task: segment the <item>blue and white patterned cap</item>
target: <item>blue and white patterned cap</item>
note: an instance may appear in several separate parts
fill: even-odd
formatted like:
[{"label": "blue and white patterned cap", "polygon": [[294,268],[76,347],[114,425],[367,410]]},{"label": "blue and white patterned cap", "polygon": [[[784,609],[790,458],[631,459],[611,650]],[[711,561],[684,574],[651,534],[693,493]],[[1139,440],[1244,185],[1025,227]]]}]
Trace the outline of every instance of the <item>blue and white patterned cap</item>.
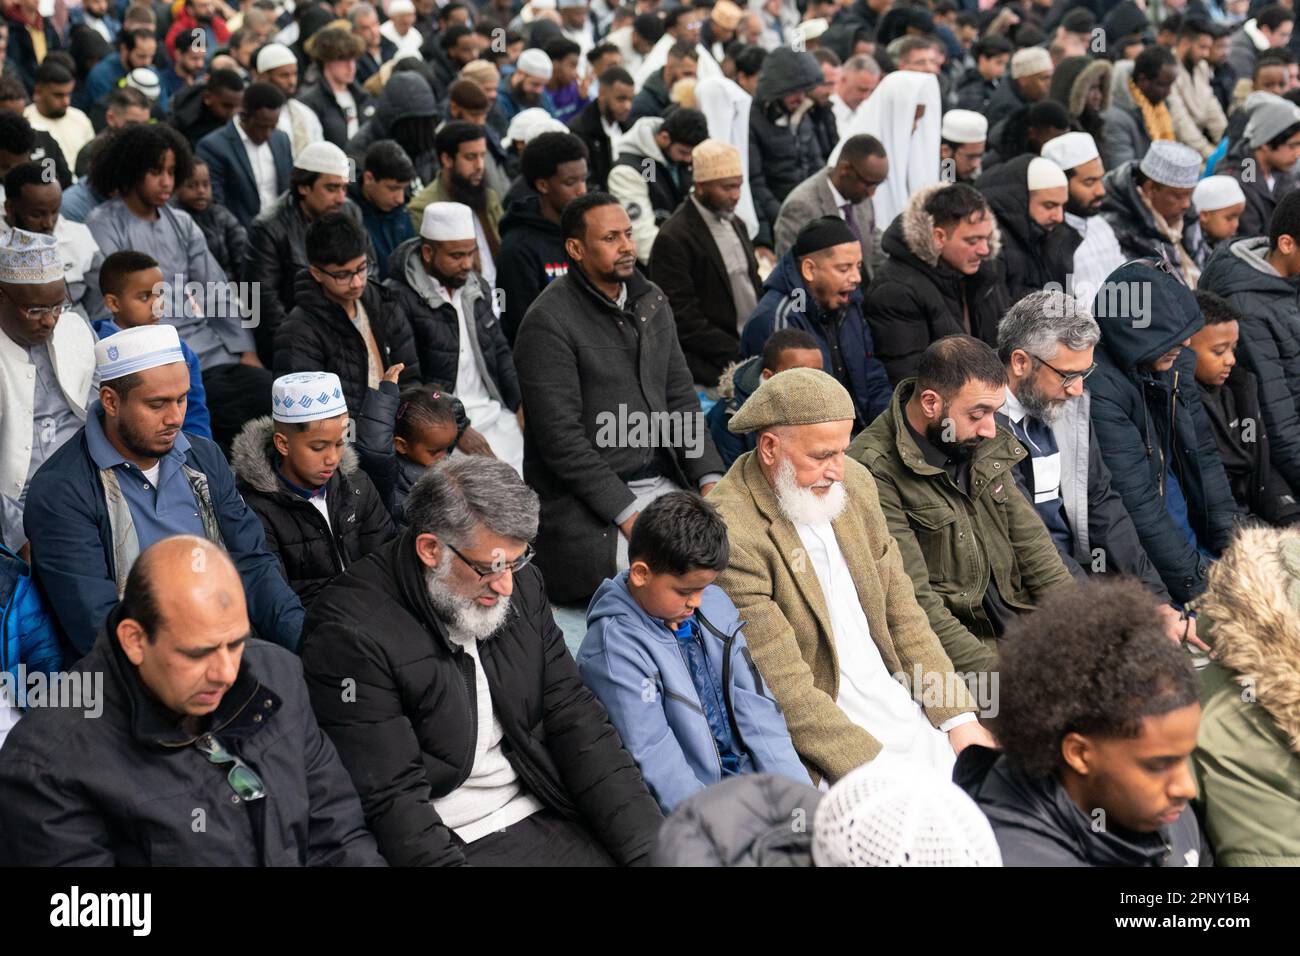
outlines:
[{"label": "blue and white patterned cap", "polygon": [[97,342],[95,379],[96,385],[164,365],[185,362],[178,333],[172,325],[154,324],[123,330]]},{"label": "blue and white patterned cap", "polygon": [[44,284],[64,280],[64,269],[57,241],[52,235],[39,234],[13,227],[0,238],[0,282],[15,284]]},{"label": "blue and white patterned cap", "polygon": [[272,416],[275,421],[290,423],[302,423],[335,417],[347,413],[348,409],[339,378],[333,373],[320,371],[295,373],[279,377],[273,382],[272,397]]}]

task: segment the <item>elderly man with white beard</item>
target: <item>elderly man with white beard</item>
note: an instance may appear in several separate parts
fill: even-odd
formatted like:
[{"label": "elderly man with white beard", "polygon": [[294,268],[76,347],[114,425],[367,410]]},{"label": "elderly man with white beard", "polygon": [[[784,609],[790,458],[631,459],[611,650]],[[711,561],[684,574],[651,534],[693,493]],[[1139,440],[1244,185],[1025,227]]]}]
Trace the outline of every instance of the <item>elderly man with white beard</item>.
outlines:
[{"label": "elderly man with white beard", "polygon": [[368,825],[390,865],[507,865],[608,866],[645,861],[663,817],[595,695],[585,687],[550,611],[540,571],[530,564],[538,520],[538,497],[507,463],[480,455],[448,458],[418,481],[405,502],[409,528],[403,536],[349,568],[321,592],[313,604],[301,655],[316,715],[357,786]]},{"label": "elderly man with white beard", "polygon": [[916,600],[898,548],[889,533],[870,472],[846,456],[854,415],[853,399],[834,378],[816,369],[791,369],[764,382],[728,424],[733,433],[758,432],[756,449],[742,455],[708,496],[727,522],[733,561],[718,581],[741,612],[754,659],[784,712],[795,747],[815,778],[833,782],[867,761],[909,761],[950,773],[957,753],[972,742],[992,746],[992,736],[977,722],[973,698],[953,667]]}]

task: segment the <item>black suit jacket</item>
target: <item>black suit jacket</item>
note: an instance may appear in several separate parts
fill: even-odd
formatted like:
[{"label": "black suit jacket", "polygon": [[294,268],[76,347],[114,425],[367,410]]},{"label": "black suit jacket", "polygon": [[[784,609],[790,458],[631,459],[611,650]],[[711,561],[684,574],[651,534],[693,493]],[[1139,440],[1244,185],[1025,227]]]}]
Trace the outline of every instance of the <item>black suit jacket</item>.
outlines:
[{"label": "black suit jacket", "polygon": [[[255,176],[242,140],[235,126],[237,119],[233,119],[224,126],[203,137],[197,145],[197,155],[208,165],[211,176],[214,203],[225,206],[246,229],[262,211]],[[288,135],[278,129],[273,132],[269,143],[275,163],[276,183],[275,188],[277,197],[288,189],[292,162],[292,148]]]},{"label": "black suit jacket", "polygon": [[[607,179],[615,159],[613,147],[602,125],[598,100],[593,100],[569,121],[569,129],[586,143],[589,151],[588,164],[588,185],[590,189],[603,191],[607,189]],[[626,131],[629,124],[619,124],[622,130]]]}]

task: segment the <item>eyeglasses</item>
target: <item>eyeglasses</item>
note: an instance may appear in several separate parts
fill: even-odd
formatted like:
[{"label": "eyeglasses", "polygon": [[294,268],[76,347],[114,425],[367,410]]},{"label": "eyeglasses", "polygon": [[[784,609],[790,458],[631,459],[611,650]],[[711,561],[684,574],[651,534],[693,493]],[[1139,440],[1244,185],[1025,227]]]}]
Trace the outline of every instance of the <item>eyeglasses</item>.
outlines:
[{"label": "eyeglasses", "polygon": [[61,303],[51,306],[23,307],[6,294],[3,295],[24,318],[30,321],[41,321],[51,317],[57,319],[64,311],[68,311],[74,308],[74,303],[65,298]]},{"label": "eyeglasses", "polygon": [[362,264],[359,268],[349,271],[336,273],[323,270],[321,271],[332,280],[341,283],[350,284],[353,279],[366,276],[369,267],[368,262]]},{"label": "eyeglasses", "polygon": [[1093,363],[1086,370],[1071,372],[1064,372],[1056,368],[1046,361],[1036,356],[1032,356],[1038,362],[1055,372],[1062,380],[1062,388],[1068,388],[1077,381],[1082,381],[1088,378],[1097,368],[1097,363]]},{"label": "eyeglasses", "polygon": [[196,748],[206,755],[209,761],[215,765],[232,764],[227,777],[228,782],[236,794],[246,801],[262,799],[267,795],[264,783],[260,776],[240,758],[230,753],[210,734],[198,739],[195,744]]},{"label": "eyeglasses", "polygon": [[516,573],[532,561],[535,555],[533,548],[529,544],[521,556],[510,562],[494,561],[492,565],[485,568],[480,564],[467,558],[448,543],[448,548],[469,567],[479,575],[480,580],[497,577],[506,572]]}]

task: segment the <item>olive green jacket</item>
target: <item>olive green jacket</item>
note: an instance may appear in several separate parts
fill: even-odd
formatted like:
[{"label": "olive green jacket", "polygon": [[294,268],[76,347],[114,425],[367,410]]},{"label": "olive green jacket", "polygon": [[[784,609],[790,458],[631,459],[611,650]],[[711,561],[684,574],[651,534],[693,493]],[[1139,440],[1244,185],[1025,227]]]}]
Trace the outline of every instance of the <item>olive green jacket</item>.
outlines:
[{"label": "olive green jacket", "polygon": [[908,429],[904,409],[916,380],[906,379],[897,386],[892,403],[850,446],[849,455],[867,467],[876,480],[881,506],[911,577],[919,602],[957,670],[981,672],[997,669],[996,633],[982,605],[991,577],[1003,601],[1014,610],[1032,610],[1047,591],[1072,580],[1035,508],[1018,489],[1011,470],[1027,453],[1010,432],[1000,426],[995,437],[982,443],[971,459],[969,498],[944,471],[926,461]]},{"label": "olive green jacket", "polygon": [[[753,450],[740,456],[708,496],[726,521],[731,553],[730,564],[717,580],[741,613],[746,638],[757,666],[784,712],[794,746],[815,778],[838,779],[879,754],[882,745],[837,706],[840,671],[827,602],[795,526],[782,513],[775,495]],[[870,474],[855,462],[846,460],[844,482],[848,503],[832,525],[869,625],[870,633],[886,666],[922,705],[927,719],[935,728],[956,715],[977,710],[963,682],[952,678],[953,667],[919,607],[897,547],[889,533]],[[948,688],[935,695],[933,687]]]}]

